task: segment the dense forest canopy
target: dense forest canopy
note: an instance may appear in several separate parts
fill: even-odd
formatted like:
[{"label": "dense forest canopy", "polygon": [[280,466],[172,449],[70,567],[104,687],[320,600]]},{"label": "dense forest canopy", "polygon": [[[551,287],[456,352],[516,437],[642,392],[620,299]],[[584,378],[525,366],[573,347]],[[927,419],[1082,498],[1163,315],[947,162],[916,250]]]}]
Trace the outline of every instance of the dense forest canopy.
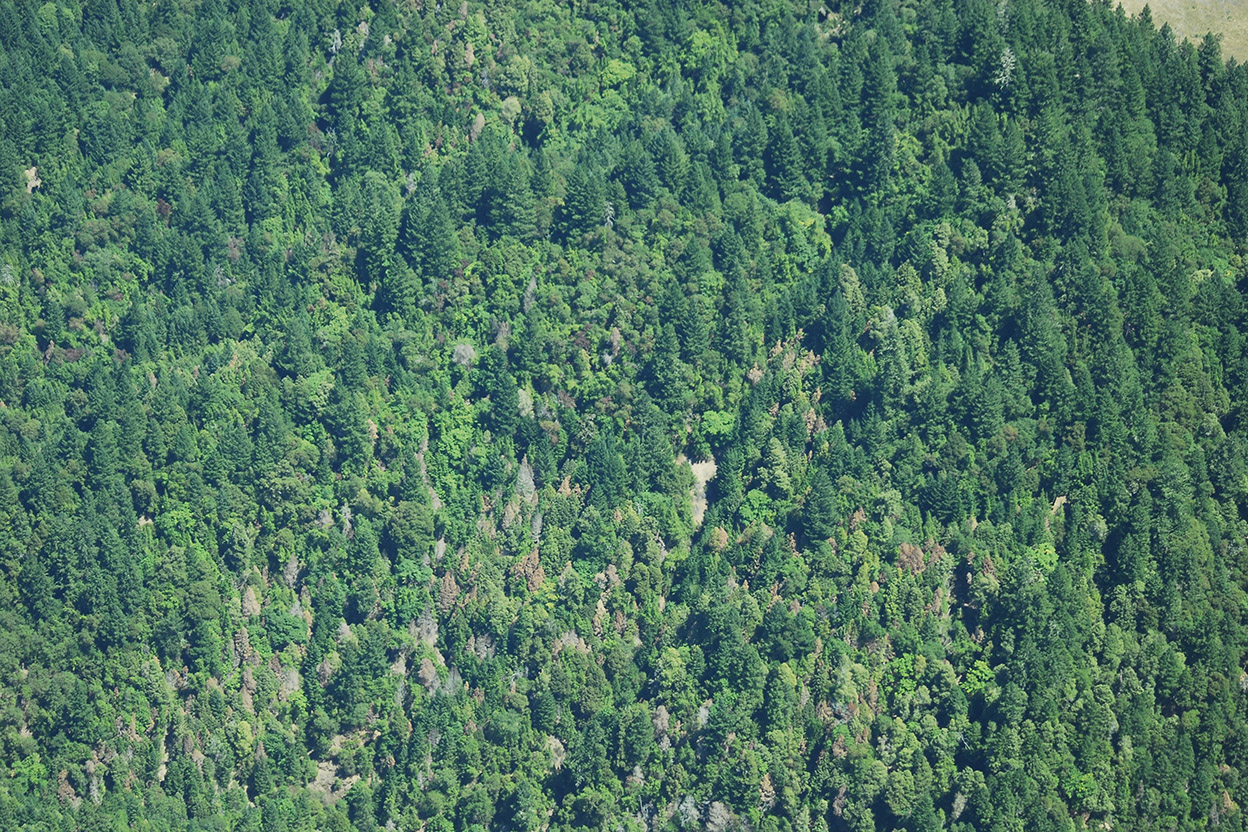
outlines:
[{"label": "dense forest canopy", "polygon": [[1244,829],[1248,800],[1248,270],[1248,73],[1207,37],[1198,48],[1098,0],[686,1],[18,0],[0,3],[0,828],[19,830],[910,830]]}]

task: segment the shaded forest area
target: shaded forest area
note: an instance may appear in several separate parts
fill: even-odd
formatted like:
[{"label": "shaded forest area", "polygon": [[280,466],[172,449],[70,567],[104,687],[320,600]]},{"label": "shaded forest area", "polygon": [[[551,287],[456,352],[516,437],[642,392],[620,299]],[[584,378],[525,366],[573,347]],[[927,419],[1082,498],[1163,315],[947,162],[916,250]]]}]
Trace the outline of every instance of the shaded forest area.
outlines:
[{"label": "shaded forest area", "polygon": [[1242,830],[1248,800],[1248,411],[1248,69],[1222,58],[1216,37],[1195,48],[1098,0],[604,2],[21,0],[0,4],[0,824],[12,830],[767,830]]}]

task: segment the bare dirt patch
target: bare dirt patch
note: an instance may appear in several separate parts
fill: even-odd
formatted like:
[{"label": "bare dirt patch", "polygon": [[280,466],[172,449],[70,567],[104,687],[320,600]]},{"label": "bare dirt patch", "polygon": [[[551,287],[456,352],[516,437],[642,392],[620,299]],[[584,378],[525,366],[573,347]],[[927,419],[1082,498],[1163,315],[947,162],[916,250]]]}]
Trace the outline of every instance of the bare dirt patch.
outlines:
[{"label": "bare dirt patch", "polygon": [[[706,460],[690,463],[694,479],[694,484],[690,491],[694,525],[696,529],[701,526],[707,509],[706,484],[716,476],[717,466],[712,456]],[[683,456],[677,460],[678,465],[686,460]]]}]

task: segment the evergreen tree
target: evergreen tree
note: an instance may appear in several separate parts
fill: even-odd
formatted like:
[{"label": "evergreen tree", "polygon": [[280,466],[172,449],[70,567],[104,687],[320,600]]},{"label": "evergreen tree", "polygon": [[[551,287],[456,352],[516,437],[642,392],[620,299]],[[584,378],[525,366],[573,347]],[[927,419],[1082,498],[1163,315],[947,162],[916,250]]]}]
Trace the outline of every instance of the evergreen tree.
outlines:
[{"label": "evergreen tree", "polygon": [[559,227],[566,240],[573,241],[580,235],[590,233],[604,224],[606,216],[606,204],[602,183],[595,178],[591,172],[581,165],[577,165],[568,176],[565,196],[559,212]]},{"label": "evergreen tree", "polygon": [[639,140],[633,140],[624,146],[618,169],[618,177],[625,190],[630,205],[635,209],[648,207],[656,196],[660,183],[653,158],[649,152]]},{"label": "evergreen tree", "polygon": [[767,181],[777,198],[781,200],[798,199],[805,197],[810,184],[806,181],[802,151],[787,120],[781,117],[776,126],[769,131],[770,142],[765,155],[767,170]]}]

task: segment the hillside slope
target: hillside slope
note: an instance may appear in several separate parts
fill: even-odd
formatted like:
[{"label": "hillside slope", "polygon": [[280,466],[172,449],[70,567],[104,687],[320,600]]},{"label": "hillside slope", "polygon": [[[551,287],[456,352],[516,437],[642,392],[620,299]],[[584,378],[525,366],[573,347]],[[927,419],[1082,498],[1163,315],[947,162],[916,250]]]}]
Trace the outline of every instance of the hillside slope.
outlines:
[{"label": "hillside slope", "polygon": [[1248,60],[1248,3],[1244,0],[1150,0],[1123,0],[1122,5],[1129,14],[1138,15],[1147,7],[1156,25],[1169,24],[1178,38],[1186,38],[1198,43],[1208,33],[1215,33],[1220,37],[1222,52],[1242,63]]},{"label": "hillside slope", "polygon": [[1248,72],[1096,3],[1075,0],[800,2],[337,2],[0,2],[0,828],[7,830],[909,830],[1242,829],[1248,800],[1248,272]]}]

